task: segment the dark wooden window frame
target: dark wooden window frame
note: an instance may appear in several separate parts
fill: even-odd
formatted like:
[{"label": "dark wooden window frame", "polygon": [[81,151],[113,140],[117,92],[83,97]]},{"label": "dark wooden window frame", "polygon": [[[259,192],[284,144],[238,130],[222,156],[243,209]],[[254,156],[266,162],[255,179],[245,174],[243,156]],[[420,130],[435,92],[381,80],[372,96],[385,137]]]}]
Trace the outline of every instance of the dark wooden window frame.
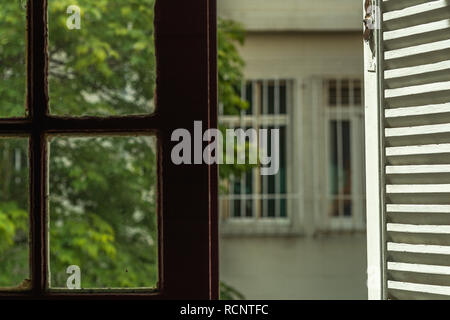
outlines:
[{"label": "dark wooden window frame", "polygon": [[[27,11],[28,31],[27,62],[28,82],[27,106],[29,115],[25,118],[0,119],[0,136],[24,136],[29,138],[30,168],[30,231],[31,237],[30,258],[32,289],[24,292],[0,292],[0,298],[81,299],[91,298],[150,299],[217,299],[219,290],[218,267],[218,225],[217,208],[218,178],[216,165],[173,165],[170,155],[172,146],[171,133],[178,128],[185,128],[192,132],[194,120],[202,120],[204,130],[217,127],[217,58],[216,35],[216,0],[157,0],[155,7],[155,41],[157,61],[156,111],[150,115],[100,118],[96,117],[61,117],[51,116],[48,111],[47,68],[47,0],[30,0]],[[158,140],[158,218],[159,240],[159,288],[153,292],[106,292],[86,293],[49,291],[47,285],[48,250],[47,227],[47,193],[48,185],[47,158],[47,139],[49,135],[124,135],[122,134],[154,134]]]}]

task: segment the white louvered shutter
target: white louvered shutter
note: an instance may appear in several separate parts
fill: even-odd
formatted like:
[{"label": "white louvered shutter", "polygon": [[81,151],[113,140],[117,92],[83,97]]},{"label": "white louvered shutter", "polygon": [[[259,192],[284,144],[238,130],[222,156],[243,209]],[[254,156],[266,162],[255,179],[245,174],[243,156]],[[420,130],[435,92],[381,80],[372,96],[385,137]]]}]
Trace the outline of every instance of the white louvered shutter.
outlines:
[{"label": "white louvered shutter", "polygon": [[372,16],[376,20],[368,25],[373,31],[372,38],[365,42],[366,171],[368,250],[368,277],[369,299],[450,299],[450,0],[368,0],[363,3],[375,5]]}]

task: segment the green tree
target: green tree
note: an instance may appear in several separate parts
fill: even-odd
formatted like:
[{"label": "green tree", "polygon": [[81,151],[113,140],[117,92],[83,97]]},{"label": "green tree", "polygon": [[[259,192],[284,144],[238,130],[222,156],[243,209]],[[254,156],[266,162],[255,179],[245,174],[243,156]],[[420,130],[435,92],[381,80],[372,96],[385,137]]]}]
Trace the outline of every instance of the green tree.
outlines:
[{"label": "green tree", "polygon": [[[157,285],[157,243],[155,209],[156,181],[156,159],[154,142],[151,138],[135,137],[97,137],[88,139],[63,137],[55,137],[50,144],[50,265],[52,286],[65,287],[66,269],[69,265],[80,265],[82,272],[82,287],[147,287]],[[152,111],[155,86],[155,49],[153,45],[153,12],[154,0],[76,0],[50,0],[48,10],[49,34],[49,88],[51,113],[58,115],[94,115],[98,116],[113,115],[140,114]],[[27,274],[28,266],[27,229],[28,231],[27,144],[24,140],[4,140],[0,140],[0,286],[13,286],[21,282]],[[25,115],[26,61],[25,29],[26,23],[23,1],[5,1],[0,9],[0,117],[16,117]],[[236,113],[247,106],[238,93],[242,77],[243,62],[235,46],[244,41],[244,33],[239,25],[231,21],[219,20],[218,40],[219,98],[228,113]],[[70,5],[77,5],[81,10],[81,29],[68,30],[66,23],[68,18],[67,9]],[[22,163],[14,171],[12,167],[17,160],[17,150],[21,155]],[[230,167],[221,169],[222,177],[231,174],[234,169]],[[234,292],[227,287],[227,292]]]}]

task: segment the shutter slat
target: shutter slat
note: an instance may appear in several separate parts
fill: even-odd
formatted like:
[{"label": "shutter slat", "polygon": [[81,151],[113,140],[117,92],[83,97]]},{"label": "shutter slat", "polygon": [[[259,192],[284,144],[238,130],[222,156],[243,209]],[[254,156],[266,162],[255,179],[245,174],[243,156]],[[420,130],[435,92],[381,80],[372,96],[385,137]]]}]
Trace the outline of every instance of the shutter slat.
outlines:
[{"label": "shutter slat", "polygon": [[413,283],[433,285],[450,286],[450,275],[445,275],[424,273],[410,272],[406,271],[388,270],[387,275],[389,280],[401,282]]},{"label": "shutter slat", "polygon": [[386,137],[386,147],[406,146],[411,143],[411,139],[413,139],[417,145],[425,145],[433,143],[438,143],[436,144],[448,142],[450,138],[450,132],[443,132],[441,133],[424,134],[414,135],[394,136],[390,137]]},{"label": "shutter slat", "polygon": [[450,287],[446,286],[436,285],[422,284],[406,282],[403,282],[388,280],[387,285],[389,289],[402,290],[406,290],[420,294],[421,293],[431,294],[438,295],[447,295],[447,300],[450,293]]},{"label": "shutter slat", "polygon": [[450,255],[437,254],[433,254],[406,252],[402,252],[388,251],[387,261],[394,261],[402,263],[413,263],[418,264],[431,265],[450,266]]},{"label": "shutter slat", "polygon": [[389,0],[387,1],[383,1],[382,4],[383,12],[387,12],[391,11],[400,10],[409,7],[429,2],[429,0]]},{"label": "shutter slat", "polygon": [[386,223],[406,224],[423,225],[429,224],[436,225],[450,225],[450,214],[446,213],[414,213],[394,212],[390,212],[386,214]]},{"label": "shutter slat", "polygon": [[392,147],[386,147],[386,165],[422,165],[445,164],[450,164],[450,144],[415,145],[415,143],[412,139],[410,146]]},{"label": "shutter slat", "polygon": [[429,184],[450,183],[450,173],[418,173],[416,174],[391,174],[386,176],[386,183],[391,184]]},{"label": "shutter slat", "polygon": [[448,46],[447,41],[443,46],[438,48],[434,47],[428,48],[428,50],[423,52],[417,53],[410,52],[402,56],[391,56],[385,60],[385,68],[386,70],[416,66],[420,65],[440,62],[448,60],[450,55],[450,49]]},{"label": "shutter slat", "polygon": [[390,31],[419,25],[450,18],[450,8],[449,3],[445,0],[438,0],[434,1],[430,1],[426,3],[415,6],[408,7],[401,10],[392,11],[384,14],[383,27],[384,31]]},{"label": "shutter slat", "polygon": [[450,62],[446,67],[441,69],[429,72],[417,73],[411,73],[405,76],[391,77],[385,79],[385,88],[390,89],[420,85],[434,83],[439,82],[450,81]]},{"label": "shutter slat", "polygon": [[413,204],[450,204],[450,193],[442,193],[438,194],[432,193],[415,193],[403,194],[401,193],[397,194],[391,193],[386,194],[387,203],[392,204],[392,203]]},{"label": "shutter slat", "polygon": [[390,33],[393,35],[391,37],[387,37],[384,42],[385,50],[392,50],[415,46],[439,41],[448,39],[448,34],[450,31],[450,26],[446,23],[433,23],[429,25],[435,24],[436,26],[434,30],[430,31],[429,32],[430,28],[426,28],[427,32],[418,35],[417,33],[406,33],[404,30]]},{"label": "shutter slat", "polygon": [[[438,104],[445,103],[450,101],[450,89],[447,89],[447,86],[441,85],[443,86],[437,86],[428,92],[421,93],[415,94],[406,94],[401,96],[397,96],[391,97],[385,99],[387,108],[398,108],[418,106],[429,104]],[[441,87],[445,87],[445,89],[441,89]]]},{"label": "shutter slat", "polygon": [[388,204],[386,207],[386,211],[389,212],[417,212],[438,213],[450,213],[450,205],[416,205],[394,204]]},{"label": "shutter slat", "polygon": [[388,289],[388,299],[395,300],[447,300],[450,298],[446,295],[442,295],[423,292],[417,292],[404,290],[392,289]]},{"label": "shutter slat", "polygon": [[387,166],[385,170],[386,176],[386,183],[389,184],[446,184],[450,183],[450,165],[428,165],[419,166],[407,165],[405,166]]},{"label": "shutter slat", "polygon": [[391,156],[386,159],[386,164],[391,165],[407,165],[411,164],[415,165],[432,164],[446,164],[450,162],[450,153],[442,153],[437,160],[435,154],[427,154],[409,155]]},{"label": "shutter slat", "polygon": [[448,246],[450,245],[450,234],[443,234],[421,233],[417,233],[399,232],[387,231],[387,241],[396,243],[417,244],[433,245]]},{"label": "shutter slat", "polygon": [[386,109],[385,112],[385,122],[387,128],[413,126],[437,124],[446,124],[450,123],[450,103],[443,103],[445,104],[430,105],[406,108]]}]

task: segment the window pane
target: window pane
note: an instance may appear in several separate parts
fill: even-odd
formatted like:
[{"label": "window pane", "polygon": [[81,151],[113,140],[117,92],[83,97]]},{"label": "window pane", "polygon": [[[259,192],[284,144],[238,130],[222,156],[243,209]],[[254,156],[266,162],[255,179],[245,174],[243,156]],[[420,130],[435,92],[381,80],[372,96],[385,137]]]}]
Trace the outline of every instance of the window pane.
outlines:
[{"label": "window pane", "polygon": [[268,102],[267,100],[268,107],[267,114],[273,115],[282,114],[286,114],[286,82],[282,81],[270,81],[267,86]]},{"label": "window pane", "polygon": [[247,82],[245,90],[245,99],[248,103],[248,109],[244,111],[246,115],[252,115],[254,111],[253,110],[253,82]]},{"label": "window pane", "polygon": [[99,116],[141,114],[152,112],[155,84],[155,54],[153,32],[154,0],[132,0],[100,1],[80,0],[74,1],[50,0],[48,10],[49,20],[49,52],[50,106],[52,114],[77,116],[88,115]]},{"label": "window pane", "polygon": [[156,288],[158,275],[158,263],[157,259],[158,243],[156,213],[156,199],[157,189],[155,139],[151,137],[102,137],[88,138],[58,137],[53,139],[50,145],[50,271],[52,288],[66,288],[68,279],[67,268],[74,265],[80,268],[81,288]]},{"label": "window pane", "polygon": [[329,170],[329,194],[332,198],[330,212],[332,216],[339,216],[343,215],[347,216],[351,216],[351,196],[352,192],[351,159],[351,154],[350,123],[348,120],[338,121],[333,119],[330,123]]},{"label": "window pane", "polygon": [[234,200],[233,217],[235,217],[236,218],[241,217],[241,200]]},{"label": "window pane", "polygon": [[328,83],[328,105],[331,106],[336,106],[337,104],[337,81],[335,80],[329,80]]},{"label": "window pane", "polygon": [[330,139],[329,154],[330,158],[329,171],[329,195],[337,195],[338,193],[339,174],[338,159],[338,142],[337,125],[337,121],[333,120],[330,123]]},{"label": "window pane", "polygon": [[329,202],[329,213],[331,217],[339,217],[341,214],[341,208],[343,207],[343,203],[337,196],[330,201]]},{"label": "window pane", "polygon": [[29,195],[28,185],[29,181],[27,148],[28,144],[28,139],[0,139],[0,287],[15,287],[22,283],[22,287],[27,285],[30,281],[26,280],[30,278],[29,263]]},{"label": "window pane", "polygon": [[280,163],[279,174],[278,174],[280,182],[280,193],[282,194],[286,194],[287,192],[287,179],[286,175],[287,169],[287,130],[286,126],[282,126],[284,127],[280,127]]},{"label": "window pane", "polygon": [[[288,214],[288,172],[287,168],[288,152],[288,126],[290,121],[288,111],[292,110],[292,97],[292,91],[293,81],[284,79],[279,80],[268,79],[247,81],[245,86],[241,86],[241,92],[239,96],[246,100],[250,106],[243,117],[230,117],[230,114],[225,114],[223,118],[219,116],[219,121],[224,127],[238,129],[241,125],[243,130],[254,129],[267,129],[269,136],[267,149],[271,150],[271,129],[279,129],[280,146],[279,159],[279,170],[277,174],[264,176],[258,168],[254,169],[249,164],[245,169],[243,178],[238,175],[231,183],[229,187],[221,188],[221,197],[220,214],[223,220],[242,217],[253,218],[257,221],[269,218],[286,218]],[[244,168],[240,165],[220,165],[222,185],[227,186],[231,172],[235,170],[239,171]]]},{"label": "window pane", "polygon": [[26,0],[21,0],[17,1],[2,1],[0,11],[0,117],[4,118],[9,117],[21,117],[25,116],[26,110],[25,106],[26,88]]},{"label": "window pane", "polygon": [[359,80],[354,80],[353,83],[353,89],[354,101],[354,105],[358,106],[362,104],[362,94],[361,81]]},{"label": "window pane", "polygon": [[342,106],[348,106],[350,102],[350,93],[349,84],[349,80],[342,80],[341,83],[341,102]]}]

